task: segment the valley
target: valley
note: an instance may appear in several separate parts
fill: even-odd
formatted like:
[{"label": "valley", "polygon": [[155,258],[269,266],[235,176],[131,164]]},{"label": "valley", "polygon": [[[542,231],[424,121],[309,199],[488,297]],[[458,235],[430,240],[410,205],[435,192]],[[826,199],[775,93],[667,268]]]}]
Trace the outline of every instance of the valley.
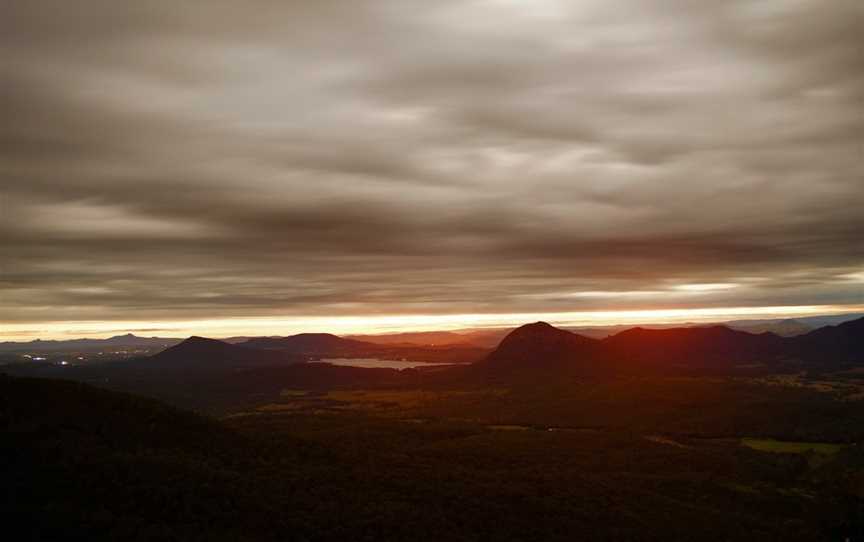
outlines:
[{"label": "valley", "polygon": [[[308,351],[271,348],[259,349],[194,337],[152,357],[85,367],[8,365],[2,381],[6,433],[16,442],[4,464],[10,484],[5,504],[40,539],[74,527],[112,539],[131,531],[187,540],[375,539],[402,540],[470,539],[481,536],[502,540],[571,540],[687,540],[698,531],[702,540],[828,540],[861,538],[864,519],[864,374],[855,360],[861,351],[860,320],[815,333],[819,342],[830,332],[836,357],[814,356],[812,342],[712,329],[633,331],[601,342],[543,324],[529,324],[511,332],[485,360],[453,365],[418,363],[409,368],[366,368],[308,361]],[[136,396],[145,395],[208,414],[202,418]],[[39,483],[44,471],[70,481],[64,489]],[[184,513],[164,515],[165,506],[181,507]],[[89,499],[100,503],[97,511],[81,505]],[[340,353],[346,343],[325,338]],[[754,353],[771,355],[755,365]],[[103,391],[90,385],[136,394]],[[228,523],[219,511],[231,511]]]}]

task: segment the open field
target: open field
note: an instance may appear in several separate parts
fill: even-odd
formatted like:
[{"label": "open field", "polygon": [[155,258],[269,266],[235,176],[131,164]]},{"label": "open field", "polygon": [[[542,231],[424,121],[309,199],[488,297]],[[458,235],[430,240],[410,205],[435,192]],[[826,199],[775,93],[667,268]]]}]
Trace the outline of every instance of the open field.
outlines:
[{"label": "open field", "polygon": [[[808,388],[775,386],[733,378],[678,378],[555,381],[544,385],[429,387],[380,385],[284,387],[215,421],[180,416],[139,399],[78,384],[28,381],[9,380],[11,416],[20,450],[9,479],[38,478],[47,467],[70,482],[68,496],[50,484],[36,487],[23,502],[35,511],[66,509],[75,521],[47,522],[45,529],[73,524],[114,534],[141,522],[184,539],[239,540],[253,531],[257,540],[469,540],[474,534],[498,540],[573,540],[574,533],[588,540],[691,540],[694,532],[703,540],[769,540],[832,541],[854,532],[864,517],[864,457],[860,446],[864,405]],[[164,514],[165,506],[183,511],[190,495],[212,504],[174,516]],[[85,504],[96,499],[105,510],[94,516]],[[38,399],[49,395],[65,406],[61,410]],[[192,423],[174,428],[172,419]],[[100,492],[110,487],[110,499]]]},{"label": "open field", "polygon": [[832,455],[837,453],[845,447],[844,445],[831,443],[809,442],[790,442],[767,439],[743,438],[741,444],[755,450],[780,453],[785,453],[804,454],[810,452],[827,455]]},{"label": "open field", "polygon": [[543,429],[592,429],[610,431],[629,431],[645,435],[667,435],[671,438],[748,438],[795,442],[849,443],[864,439],[864,401],[848,401],[846,396],[806,386],[767,384],[763,379],[677,377],[673,378],[640,378],[590,382],[577,380],[553,383],[543,388],[531,386],[451,388],[369,387],[288,391],[244,412],[291,412],[307,414],[352,413],[390,419],[434,419],[464,421],[487,426],[522,426]]}]

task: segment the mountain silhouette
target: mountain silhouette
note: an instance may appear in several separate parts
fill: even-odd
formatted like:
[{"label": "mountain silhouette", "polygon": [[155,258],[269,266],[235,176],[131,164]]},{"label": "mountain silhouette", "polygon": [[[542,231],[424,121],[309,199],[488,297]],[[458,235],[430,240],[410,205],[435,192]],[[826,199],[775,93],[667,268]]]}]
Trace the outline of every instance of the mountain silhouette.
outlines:
[{"label": "mountain silhouette", "polygon": [[485,366],[497,368],[558,368],[626,373],[674,369],[719,369],[739,367],[771,367],[793,360],[804,368],[829,368],[864,362],[864,317],[836,325],[823,327],[800,336],[784,337],[768,332],[756,334],[720,326],[650,329],[635,327],[600,340],[590,339],[541,322],[522,326],[510,333],[484,361]]},{"label": "mountain silhouette", "polygon": [[587,374],[636,374],[646,372],[707,369],[718,370],[741,368],[774,368],[787,359],[823,360],[830,358],[831,362],[861,361],[864,350],[864,319],[822,329],[798,337],[785,338],[769,332],[755,334],[719,326],[658,329],[632,328],[599,340],[586,337],[540,322],[521,326],[505,337],[498,346],[480,365],[488,370],[562,370]]},{"label": "mountain silhouette", "polygon": [[826,365],[837,363],[864,363],[864,317],[836,325],[823,327],[802,335],[788,339],[790,347],[789,354],[811,362],[816,362]]},{"label": "mountain silhouette", "polygon": [[604,357],[620,365],[635,364],[639,366],[652,365],[685,365],[689,366],[725,364],[761,363],[775,359],[783,352],[784,339],[772,333],[755,334],[731,329],[724,326],[657,329],[633,328],[616,334],[601,341],[601,349]]},{"label": "mountain silhouette", "polygon": [[266,350],[278,350],[284,352],[308,356],[331,356],[358,355],[371,350],[378,350],[380,346],[367,342],[344,338],[328,333],[301,333],[294,336],[270,338],[272,337],[254,338],[239,344],[243,347]]},{"label": "mountain silhouette", "polygon": [[724,325],[733,329],[756,334],[760,333],[769,332],[782,336],[787,337],[802,335],[813,330],[813,327],[797,319],[786,319],[782,320],[746,320],[726,322]]},{"label": "mountain silhouette", "polygon": [[146,359],[147,366],[165,366],[175,368],[215,368],[229,366],[255,366],[284,364],[299,360],[282,352],[278,352],[253,349],[227,343],[218,340],[193,336],[180,343]]},{"label": "mountain silhouette", "polygon": [[380,344],[341,337],[326,333],[303,333],[287,337],[264,337],[251,339],[237,345],[244,347],[266,351],[276,351],[309,359],[346,358],[409,359],[416,361],[448,363],[467,363],[477,361],[484,358],[490,350],[472,345],[439,345]]},{"label": "mountain silhouette", "polygon": [[404,332],[383,334],[367,335],[353,335],[345,338],[378,344],[402,346],[432,346],[455,345],[460,346],[473,345],[470,335],[446,331],[425,331],[421,332]]},{"label": "mountain silhouette", "polygon": [[545,322],[537,322],[518,327],[507,335],[493,352],[489,354],[484,362],[485,366],[494,370],[509,369],[555,368],[584,369],[588,367],[585,363],[594,358],[598,341],[555,327]]},{"label": "mountain silhouette", "polygon": [[0,351],[14,351],[18,350],[41,351],[55,351],[85,349],[92,349],[104,347],[164,347],[177,344],[183,339],[156,337],[143,337],[129,333],[121,335],[113,336],[106,339],[94,339],[46,340],[37,339],[33,341],[23,342],[0,342]]}]

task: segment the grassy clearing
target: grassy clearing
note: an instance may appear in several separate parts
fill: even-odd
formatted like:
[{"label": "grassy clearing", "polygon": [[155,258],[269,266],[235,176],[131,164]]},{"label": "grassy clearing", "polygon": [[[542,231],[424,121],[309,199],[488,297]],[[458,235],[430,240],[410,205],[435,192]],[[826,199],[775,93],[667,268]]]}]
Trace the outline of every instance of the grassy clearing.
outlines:
[{"label": "grassy clearing", "polygon": [[528,426],[520,425],[488,425],[487,428],[492,430],[499,431],[523,431],[532,430],[533,428]]},{"label": "grassy clearing", "polygon": [[414,390],[352,390],[348,391],[331,391],[326,394],[325,398],[329,400],[346,403],[352,407],[363,410],[391,410],[403,412],[425,408],[446,401],[463,400],[475,397],[481,398],[493,395],[499,396],[505,394],[506,390],[485,390],[480,393],[472,391],[436,391]]},{"label": "grassy clearing", "polygon": [[841,444],[814,442],[791,442],[768,439],[742,438],[741,444],[753,449],[767,452],[803,454],[811,451],[819,454],[832,455],[836,453],[845,446]]},{"label": "grassy clearing", "polygon": [[814,379],[806,378],[802,375],[775,375],[749,380],[758,384],[786,388],[807,390],[834,395],[837,399],[845,401],[856,401],[864,399],[864,386],[861,382],[851,381],[847,378],[856,373],[846,372],[837,374],[842,378],[828,379]]}]

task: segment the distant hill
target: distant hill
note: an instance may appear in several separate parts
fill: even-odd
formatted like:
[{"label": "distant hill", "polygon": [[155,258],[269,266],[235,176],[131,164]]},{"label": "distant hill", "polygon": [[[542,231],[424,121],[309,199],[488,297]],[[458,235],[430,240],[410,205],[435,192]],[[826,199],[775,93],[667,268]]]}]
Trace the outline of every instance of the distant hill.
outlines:
[{"label": "distant hill", "polygon": [[563,327],[565,329],[587,337],[602,339],[638,326],[644,329],[664,329],[723,326],[736,330],[757,334],[765,332],[769,332],[786,337],[805,334],[815,329],[829,325],[834,325],[864,317],[864,314],[843,314],[777,319],[745,319],[715,322],[711,323],[699,322],[669,323],[630,325],[587,326]]},{"label": "distant hill", "polygon": [[570,367],[590,361],[595,355],[595,351],[599,342],[555,327],[545,322],[537,322],[524,325],[514,330],[505,337],[499,345],[485,360],[485,365],[495,369],[548,368]]},{"label": "distant hill", "polygon": [[247,348],[282,352],[311,359],[334,358],[349,358],[406,359],[414,361],[445,363],[470,363],[481,359],[488,353],[488,349],[470,345],[445,345],[381,344],[340,337],[332,334],[322,333],[304,333],[287,337],[251,339],[237,345]]},{"label": "distant hill", "polygon": [[106,339],[82,339],[60,340],[38,340],[23,342],[0,342],[0,351],[27,351],[36,352],[61,351],[88,350],[111,347],[168,347],[179,343],[183,340],[176,338],[142,337],[130,333],[111,337]]},{"label": "distant hill", "polygon": [[495,347],[513,328],[494,328],[492,329],[468,329],[457,331],[430,331],[348,336],[348,338],[379,344],[424,346],[429,347],[456,346]]},{"label": "distant hill", "polygon": [[831,325],[836,325],[847,322],[864,318],[864,313],[845,313],[847,314],[831,315],[823,315],[795,318],[795,320],[805,324],[814,329]]},{"label": "distant hill", "polygon": [[725,324],[730,328],[741,331],[746,331],[752,333],[761,333],[768,332],[787,337],[801,335],[811,331],[815,328],[797,319],[785,319],[783,320],[753,320],[731,321]]},{"label": "distant hill", "polygon": [[409,332],[385,334],[363,335],[355,335],[347,336],[348,339],[356,340],[378,344],[399,345],[431,346],[452,345],[461,345],[474,344],[469,335],[448,331],[425,331],[421,332]]},{"label": "distant hill", "polygon": [[546,369],[555,368],[592,373],[613,372],[626,374],[652,371],[709,369],[714,370],[739,367],[762,367],[766,370],[788,363],[800,363],[802,368],[826,368],[864,362],[864,317],[834,326],[824,327],[796,337],[784,337],[768,332],[755,334],[720,326],[659,329],[632,328],[599,340],[586,337],[540,322],[521,326],[509,334],[481,365],[487,369]]},{"label": "distant hill", "polygon": [[754,334],[735,330],[723,326],[662,329],[633,328],[604,339],[601,343],[603,357],[619,365],[635,364],[640,368],[650,365],[673,365],[695,367],[704,366],[766,363],[775,359],[782,353],[783,338],[771,333]]},{"label": "distant hill", "polygon": [[823,327],[800,336],[788,339],[790,355],[799,356],[811,362],[821,362],[824,366],[839,363],[864,363],[864,317],[836,325]]},{"label": "distant hill", "polygon": [[144,360],[137,360],[125,363],[134,363],[145,364],[149,367],[158,366],[176,368],[222,368],[231,366],[244,367],[278,365],[298,362],[300,358],[289,353],[255,349],[211,339],[193,336],[180,343]]},{"label": "distant hill", "polygon": [[344,338],[328,333],[302,333],[293,336],[272,338],[270,337],[254,338],[238,344],[244,347],[267,350],[277,350],[294,354],[310,356],[335,356],[352,355],[378,347],[373,343]]},{"label": "distant hill", "polygon": [[216,340],[193,336],[176,345],[149,357],[144,356],[91,365],[63,366],[55,364],[29,363],[10,364],[2,367],[3,372],[16,376],[71,379],[117,390],[138,393],[168,401],[174,405],[205,412],[223,412],[229,408],[236,408],[277,396],[297,366],[303,365],[303,357],[282,352],[250,349]]},{"label": "distant hill", "polygon": [[[277,396],[283,388],[303,384],[322,389],[393,381],[405,383],[436,382],[442,386],[459,386],[500,379],[506,385],[522,382],[552,382],[562,375],[609,377],[649,374],[756,375],[810,371],[837,371],[864,366],[864,317],[791,338],[768,333],[753,334],[720,326],[659,329],[633,328],[603,339],[592,339],[541,322],[525,325],[510,332],[494,350],[460,346],[426,347],[376,344],[324,334],[310,334],[268,341],[263,344],[288,346],[288,350],[252,348],[194,336],[153,356],[82,366],[62,366],[57,364],[23,363],[4,365],[3,370],[10,374],[72,379],[163,398],[175,404],[215,413],[242,405],[259,403]],[[459,367],[440,366],[418,371],[375,370],[302,363],[314,357],[361,357],[463,364]]]},{"label": "distant hill", "polygon": [[[218,339],[223,342],[265,349],[276,349],[303,353],[319,351],[329,353],[339,349],[358,348],[357,343],[352,347],[347,341],[369,344],[398,346],[443,347],[447,346],[492,348],[497,346],[513,328],[469,328],[453,331],[429,331],[340,336],[324,333],[305,333],[286,337],[274,336],[237,336]],[[787,337],[805,334],[824,326],[835,325],[862,318],[864,314],[840,314],[777,319],[743,319],[710,324],[702,323],[657,324],[593,326],[569,326],[562,328],[586,337],[600,339],[637,327],[645,329],[664,329],[723,326],[736,330],[757,334],[767,332]],[[0,352],[10,352],[23,351],[36,352],[92,350],[111,347],[127,347],[166,348],[179,343],[184,339],[168,337],[143,337],[129,333],[104,339],[89,339],[14,341],[0,342]]]}]

